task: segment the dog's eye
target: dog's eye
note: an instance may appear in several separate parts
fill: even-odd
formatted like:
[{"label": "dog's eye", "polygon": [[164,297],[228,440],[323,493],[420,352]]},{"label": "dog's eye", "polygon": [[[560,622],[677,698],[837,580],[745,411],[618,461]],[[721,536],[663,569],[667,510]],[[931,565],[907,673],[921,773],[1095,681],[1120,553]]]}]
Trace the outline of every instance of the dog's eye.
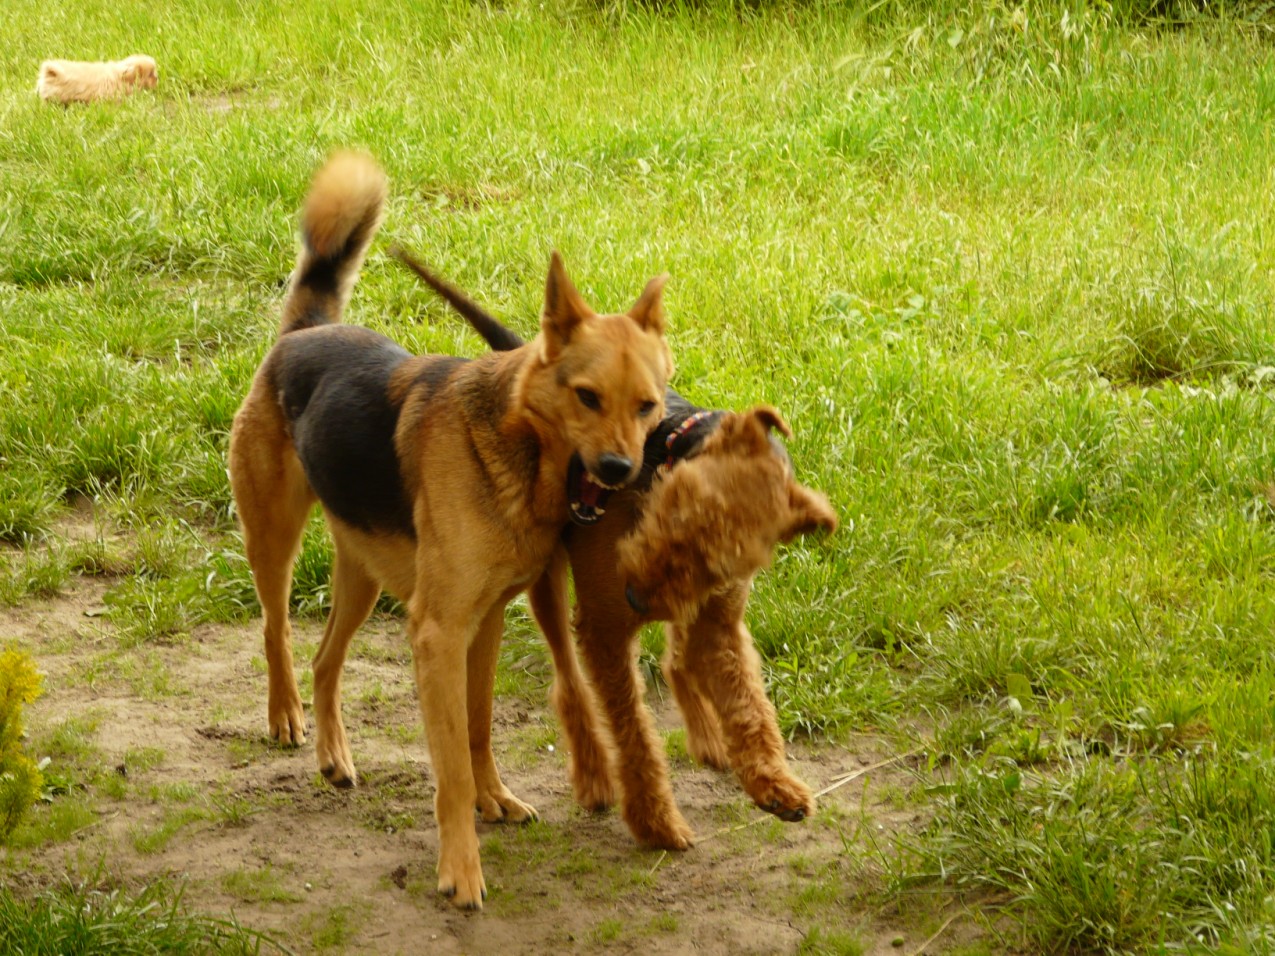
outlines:
[{"label": "dog's eye", "polygon": [[595,411],[600,409],[600,399],[596,392],[586,388],[576,388],[575,391],[580,402],[587,408]]},{"label": "dog's eye", "polygon": [[657,403],[653,401],[648,401],[641,404],[639,408],[639,416],[643,418],[647,417],[654,411]]}]

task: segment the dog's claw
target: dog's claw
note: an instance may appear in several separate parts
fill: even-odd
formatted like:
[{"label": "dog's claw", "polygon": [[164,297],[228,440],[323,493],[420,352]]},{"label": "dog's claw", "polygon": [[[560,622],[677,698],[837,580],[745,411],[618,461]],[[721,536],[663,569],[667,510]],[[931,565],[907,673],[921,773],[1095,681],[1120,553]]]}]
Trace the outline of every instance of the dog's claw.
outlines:
[{"label": "dog's claw", "polygon": [[485,793],[480,793],[475,809],[483,821],[489,823],[525,823],[538,818],[537,811],[529,805],[522,802],[503,786],[499,784],[499,788]]},{"label": "dog's claw", "polygon": [[330,784],[339,789],[351,789],[355,787],[355,781],[349,776],[339,772],[334,763],[321,768],[320,772]]}]

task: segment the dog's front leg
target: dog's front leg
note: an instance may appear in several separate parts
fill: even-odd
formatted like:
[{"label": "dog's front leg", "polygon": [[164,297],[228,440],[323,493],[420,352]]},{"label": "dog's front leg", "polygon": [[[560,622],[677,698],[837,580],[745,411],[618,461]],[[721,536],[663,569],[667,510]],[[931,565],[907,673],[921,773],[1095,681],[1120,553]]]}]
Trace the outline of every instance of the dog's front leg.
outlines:
[{"label": "dog's front leg", "polygon": [[665,625],[666,649],[662,661],[662,671],[682,714],[687,734],[687,748],[692,757],[703,764],[721,770],[730,770],[730,761],[716,710],[710,699],[702,678],[687,662],[686,651],[689,641],[685,627],[670,623]]},{"label": "dog's front leg", "polygon": [[476,807],[485,822],[506,821],[520,823],[538,818],[536,810],[518,799],[503,783],[497,769],[491,745],[491,722],[495,672],[504,624],[504,606],[503,602],[495,605],[487,614],[468,650],[467,671],[469,746],[471,764],[476,790]]},{"label": "dog's front leg", "polygon": [[574,534],[568,544],[577,600],[575,624],[578,640],[597,699],[602,706],[617,753],[616,764],[622,795],[622,816],[637,840],[648,845],[666,849],[686,849],[693,843],[694,834],[675,804],[662,743],[643,699],[644,688],[636,663],[640,619],[627,602],[615,559],[615,541],[633,526],[632,499],[617,495],[602,522],[583,533]]},{"label": "dog's front leg", "polygon": [[447,621],[439,616],[440,604],[413,597],[410,615],[411,638],[419,700],[436,781],[435,811],[439,829],[438,890],[461,908],[480,909],[486,893],[480,862],[474,812],[477,792],[470,760],[467,702],[467,648],[475,635],[472,625],[466,626],[464,617]]},{"label": "dog's front leg", "polygon": [[675,654],[711,701],[724,735],[730,762],[748,795],[762,808],[789,822],[799,821],[815,812],[815,802],[809,787],[790,772],[774,707],[766,696],[760,658],[743,619],[749,588],[745,585],[727,594],[713,596],[688,629],[670,628],[670,637],[680,641]]}]

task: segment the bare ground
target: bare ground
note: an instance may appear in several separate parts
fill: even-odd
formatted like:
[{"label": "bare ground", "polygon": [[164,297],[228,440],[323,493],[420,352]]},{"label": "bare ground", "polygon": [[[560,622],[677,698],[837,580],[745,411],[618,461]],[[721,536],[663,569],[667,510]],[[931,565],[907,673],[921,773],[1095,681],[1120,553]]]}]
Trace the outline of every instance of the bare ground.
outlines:
[{"label": "bare ground", "polygon": [[[357,638],[345,673],[344,710],[361,782],[355,791],[335,791],[317,774],[311,745],[285,750],[266,740],[265,680],[258,623],[202,626],[176,644],[122,649],[101,606],[107,582],[78,577],[66,595],[6,612],[2,635],[33,652],[45,674],[45,694],[29,711],[30,738],[37,743],[67,725],[89,729],[98,772],[123,778],[85,791],[94,817],[55,842],[6,855],[7,879],[33,889],[73,875],[136,886],[162,877],[182,881],[188,909],[233,916],[299,952],[356,950],[383,953],[699,952],[713,954],[816,952],[931,953],[961,949],[981,935],[974,923],[924,894],[904,905],[881,903],[878,853],[899,829],[920,825],[915,775],[900,763],[872,769],[821,798],[819,814],[802,824],[784,824],[754,809],[732,776],[694,766],[677,752],[677,710],[652,687],[652,705],[672,741],[675,796],[700,839],[687,853],[670,854],[638,848],[615,813],[587,814],[574,804],[553,716],[545,704],[549,675],[539,654],[505,662],[494,722],[497,753],[508,786],[539,809],[542,821],[525,827],[479,826],[489,898],[482,914],[459,913],[433,891],[437,840],[432,811],[433,782],[400,621],[375,616]],[[817,789],[895,756],[884,740],[866,735],[847,747],[801,743],[790,749],[796,772]],[[297,626],[297,660],[309,659],[322,623],[303,619]],[[309,692],[307,667],[298,666],[305,697]]]}]

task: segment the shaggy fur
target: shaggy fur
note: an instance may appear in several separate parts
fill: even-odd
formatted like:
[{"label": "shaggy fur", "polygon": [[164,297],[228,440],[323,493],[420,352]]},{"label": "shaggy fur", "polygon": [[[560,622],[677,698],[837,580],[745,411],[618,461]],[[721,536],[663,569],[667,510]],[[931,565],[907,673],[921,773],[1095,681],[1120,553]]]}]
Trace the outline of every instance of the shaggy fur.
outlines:
[{"label": "shaggy fur", "polygon": [[536,811],[509,792],[496,769],[490,738],[492,691],[505,604],[539,578],[554,556],[569,513],[586,522],[601,513],[608,486],[622,486],[638,476],[646,434],[659,422],[671,359],[663,337],[662,278],[653,280],[627,314],[596,315],[571,284],[556,253],[551,259],[539,336],[529,345],[468,361],[448,356],[412,356],[384,336],[338,322],[380,218],[386,191],[384,175],[368,156],[340,153],[315,176],[302,216],[304,244],[284,303],[279,337],[260,367],[232,427],[229,464],[233,490],[264,619],[270,733],[284,745],[304,742],[305,717],[293,670],[288,605],[292,569],[306,521],[316,501],[322,506],[334,544],[331,612],[313,665],[316,754],[322,776],[338,787],[354,786],[356,774],[340,711],[340,676],[350,641],[384,588],[405,602],[419,698],[437,784],[435,806],[440,835],[438,889],[460,907],[479,908],[485,894],[473,810],[489,821],[532,819]]},{"label": "shaggy fur", "polygon": [[82,62],[63,60],[51,60],[41,63],[37,87],[37,94],[45,100],[64,104],[112,99],[131,94],[137,89],[154,89],[158,81],[158,71],[155,59],[144,55],[132,55],[120,61],[106,62]]},{"label": "shaggy fur", "polygon": [[[769,435],[772,429],[789,434],[779,414],[763,406],[745,414],[711,413],[687,445],[677,429],[699,411],[670,390],[665,403],[671,415],[647,442],[647,468],[632,490],[613,496],[602,521],[566,530],[563,548],[529,592],[533,611],[551,650],[556,668],[552,698],[570,745],[570,773],[578,803],[599,810],[616,803],[618,778],[624,820],[639,841],[662,848],[685,849],[694,836],[674,802],[661,740],[643,700],[643,683],[636,666],[639,627],[648,620],[669,619],[664,672],[686,721],[689,751],[697,760],[720,769],[733,768],[756,804],[786,820],[797,821],[815,810],[810,789],[789,771],[773,707],[765,696],[760,662],[743,618],[754,572],[768,563],[775,543],[809,531],[835,528],[837,519],[823,496],[795,484],[784,447]],[[465,296],[399,251],[401,257],[496,349],[514,348],[521,339]],[[575,580],[577,641],[593,686],[585,680],[576,657],[566,602],[567,564]],[[606,724],[596,715],[599,700]]]},{"label": "shaggy fur", "polygon": [[697,456],[676,466],[654,484],[633,532],[618,543],[620,575],[629,604],[646,618],[669,621],[663,670],[686,721],[689,750],[709,765],[734,767],[745,789],[760,807],[795,822],[815,811],[809,789],[789,773],[773,707],[765,695],[760,662],[742,615],[754,574],[769,564],[775,545],[818,530],[834,531],[838,521],[825,496],[795,483],[788,461],[776,454],[768,435],[773,428],[790,437],[789,429],[775,410],[763,405],[745,414],[728,414]]},{"label": "shaggy fur", "polygon": [[838,522],[825,496],[795,482],[788,462],[776,455],[769,437],[771,428],[790,438],[792,433],[777,411],[765,405],[747,412],[727,414],[696,456],[660,475],[643,505],[643,514],[634,531],[619,543],[620,570],[629,602],[638,612],[683,628],[692,624],[708,599],[768,566],[775,545],[817,530],[834,530]]}]

